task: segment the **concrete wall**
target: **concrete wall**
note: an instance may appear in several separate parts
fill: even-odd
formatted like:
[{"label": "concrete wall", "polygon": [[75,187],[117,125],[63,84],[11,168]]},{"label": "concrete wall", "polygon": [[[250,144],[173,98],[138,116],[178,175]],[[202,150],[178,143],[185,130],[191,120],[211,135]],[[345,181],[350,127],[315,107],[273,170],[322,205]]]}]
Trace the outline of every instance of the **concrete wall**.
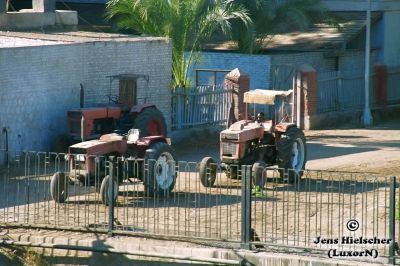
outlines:
[{"label": "concrete wall", "polygon": [[[203,52],[200,56],[198,62],[192,65],[189,70],[188,74],[191,78],[194,85],[195,83],[195,69],[218,69],[231,70],[238,68],[248,74],[250,78],[250,89],[261,88],[268,88],[270,85],[270,69],[271,63],[270,56],[266,55],[249,55],[237,53],[213,52]],[[223,75],[219,75],[217,84],[223,82]],[[207,79],[206,74],[204,74],[201,81],[206,83]]]},{"label": "concrete wall", "polygon": [[[124,73],[145,74],[150,76],[148,87],[141,81],[138,85],[138,97],[151,97],[150,101],[154,102],[161,110],[166,118],[169,126],[170,111],[171,46],[164,41],[160,40],[148,40],[146,41],[124,42],[97,42],[31,47],[7,48],[0,48],[0,114],[0,129],[7,128],[9,132],[9,149],[14,151],[21,150],[48,150],[53,137],[67,131],[66,114],[67,109],[79,107],[79,84],[83,83],[85,90],[86,106],[92,106],[98,103],[108,103],[107,97],[103,96],[109,92],[109,80],[106,76]],[[118,82],[113,82],[112,91],[117,94]],[[1,138],[0,148],[4,148],[4,132]]]}]

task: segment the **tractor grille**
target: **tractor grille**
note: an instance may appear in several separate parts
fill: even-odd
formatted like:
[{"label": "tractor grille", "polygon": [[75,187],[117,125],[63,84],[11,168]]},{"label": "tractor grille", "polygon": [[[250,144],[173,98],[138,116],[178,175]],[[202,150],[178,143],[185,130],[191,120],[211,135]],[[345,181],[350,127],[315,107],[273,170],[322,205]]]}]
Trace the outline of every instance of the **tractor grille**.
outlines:
[{"label": "tractor grille", "polygon": [[225,156],[231,156],[236,155],[236,149],[238,144],[227,142],[222,142],[222,155]]},{"label": "tractor grille", "polygon": [[222,132],[221,135],[221,139],[239,140],[239,133],[226,132]]}]

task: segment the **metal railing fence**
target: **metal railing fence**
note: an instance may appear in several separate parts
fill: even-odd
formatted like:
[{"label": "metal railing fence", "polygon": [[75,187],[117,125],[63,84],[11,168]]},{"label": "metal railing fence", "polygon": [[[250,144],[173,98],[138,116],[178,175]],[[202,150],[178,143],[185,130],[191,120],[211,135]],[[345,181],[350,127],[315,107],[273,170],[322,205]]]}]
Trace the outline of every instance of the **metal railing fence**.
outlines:
[{"label": "metal railing fence", "polygon": [[[176,176],[172,191],[164,195],[148,190],[144,181],[150,170],[148,161],[134,160],[129,163],[122,157],[109,158],[103,157],[84,158],[96,162],[90,177],[85,176],[85,170],[71,170],[71,162],[77,169],[84,159],[78,155],[73,158],[60,154],[26,152],[18,155],[9,156],[9,163],[1,168],[0,186],[2,197],[0,204],[0,226],[23,226],[70,230],[97,231],[103,232],[178,237],[193,239],[207,239],[241,244],[243,248],[265,248],[270,246],[302,248],[327,252],[332,249],[349,251],[376,250],[381,258],[393,258],[395,245],[386,244],[356,244],[342,243],[342,237],[391,239],[397,241],[399,221],[398,216],[400,206],[396,204],[395,195],[399,193],[396,177],[383,177],[372,174],[305,170],[302,179],[289,183],[287,178],[294,172],[273,168],[263,168],[265,185],[261,191],[252,193],[252,166],[241,166],[236,174],[229,177],[219,163],[215,165],[216,179],[213,186],[205,187],[200,183],[199,164],[194,162],[173,162]],[[60,202],[54,201],[54,193],[63,186],[61,181],[54,186],[52,178],[57,171],[69,176],[79,176],[79,182],[66,177],[67,196]],[[117,199],[104,204],[104,190],[109,198],[113,198],[113,184],[104,189],[102,183],[106,175],[116,182]],[[357,221],[359,229],[354,231],[349,230],[349,221]],[[318,241],[318,239],[332,239],[327,243]]]},{"label": "metal railing fence", "polygon": [[184,88],[176,88],[172,93],[172,129],[180,129],[212,124],[217,125],[225,125],[227,122],[232,99],[232,90],[222,85],[215,86],[200,86],[188,89]]}]

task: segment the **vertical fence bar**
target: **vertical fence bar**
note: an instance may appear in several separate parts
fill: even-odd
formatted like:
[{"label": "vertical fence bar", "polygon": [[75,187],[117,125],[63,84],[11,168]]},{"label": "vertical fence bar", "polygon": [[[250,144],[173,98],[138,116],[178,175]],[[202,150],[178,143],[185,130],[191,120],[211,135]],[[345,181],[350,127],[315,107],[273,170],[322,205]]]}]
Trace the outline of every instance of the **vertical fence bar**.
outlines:
[{"label": "vertical fence bar", "polygon": [[106,201],[109,205],[109,216],[108,237],[112,237],[114,226],[114,182],[115,178],[114,169],[114,156],[110,156],[109,159],[109,166],[108,164],[109,170],[109,178],[110,182],[106,193],[110,197],[105,197]]},{"label": "vertical fence bar", "polygon": [[242,194],[241,207],[242,217],[241,240],[241,248],[250,250],[251,248],[250,242],[251,230],[251,195],[250,191],[251,173],[251,166],[247,165],[242,165]]},{"label": "vertical fence bar", "polygon": [[395,198],[396,190],[396,177],[391,175],[390,180],[390,196],[389,217],[389,238],[392,239],[392,240],[389,247],[389,263],[394,265],[395,261],[395,208],[396,202]]}]

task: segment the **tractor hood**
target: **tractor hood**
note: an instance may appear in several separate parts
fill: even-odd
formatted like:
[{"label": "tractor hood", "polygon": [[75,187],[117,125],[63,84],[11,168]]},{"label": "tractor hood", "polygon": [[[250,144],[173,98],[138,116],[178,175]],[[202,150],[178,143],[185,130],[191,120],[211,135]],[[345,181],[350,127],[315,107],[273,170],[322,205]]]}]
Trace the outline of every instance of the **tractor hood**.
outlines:
[{"label": "tractor hood", "polygon": [[230,126],[229,129],[223,130],[220,134],[220,140],[222,141],[231,140],[241,142],[245,142],[249,140],[256,139],[262,139],[264,133],[264,129],[263,125],[257,122],[253,122],[247,121],[247,122],[243,120],[235,123]]},{"label": "tractor hood", "polygon": [[68,111],[68,116],[72,119],[81,119],[82,115],[86,118],[84,119],[90,120],[102,118],[107,118],[109,117],[117,119],[121,116],[121,108],[116,106],[107,106],[105,107],[92,107],[77,109],[72,110]]},{"label": "tractor hood", "polygon": [[123,137],[113,133],[114,134],[110,134],[104,135],[98,140],[94,140],[86,141],[72,145],[69,149],[69,153],[76,154],[85,154],[89,155],[100,156],[112,153],[122,154],[126,152],[127,148],[126,140],[123,139]]}]

